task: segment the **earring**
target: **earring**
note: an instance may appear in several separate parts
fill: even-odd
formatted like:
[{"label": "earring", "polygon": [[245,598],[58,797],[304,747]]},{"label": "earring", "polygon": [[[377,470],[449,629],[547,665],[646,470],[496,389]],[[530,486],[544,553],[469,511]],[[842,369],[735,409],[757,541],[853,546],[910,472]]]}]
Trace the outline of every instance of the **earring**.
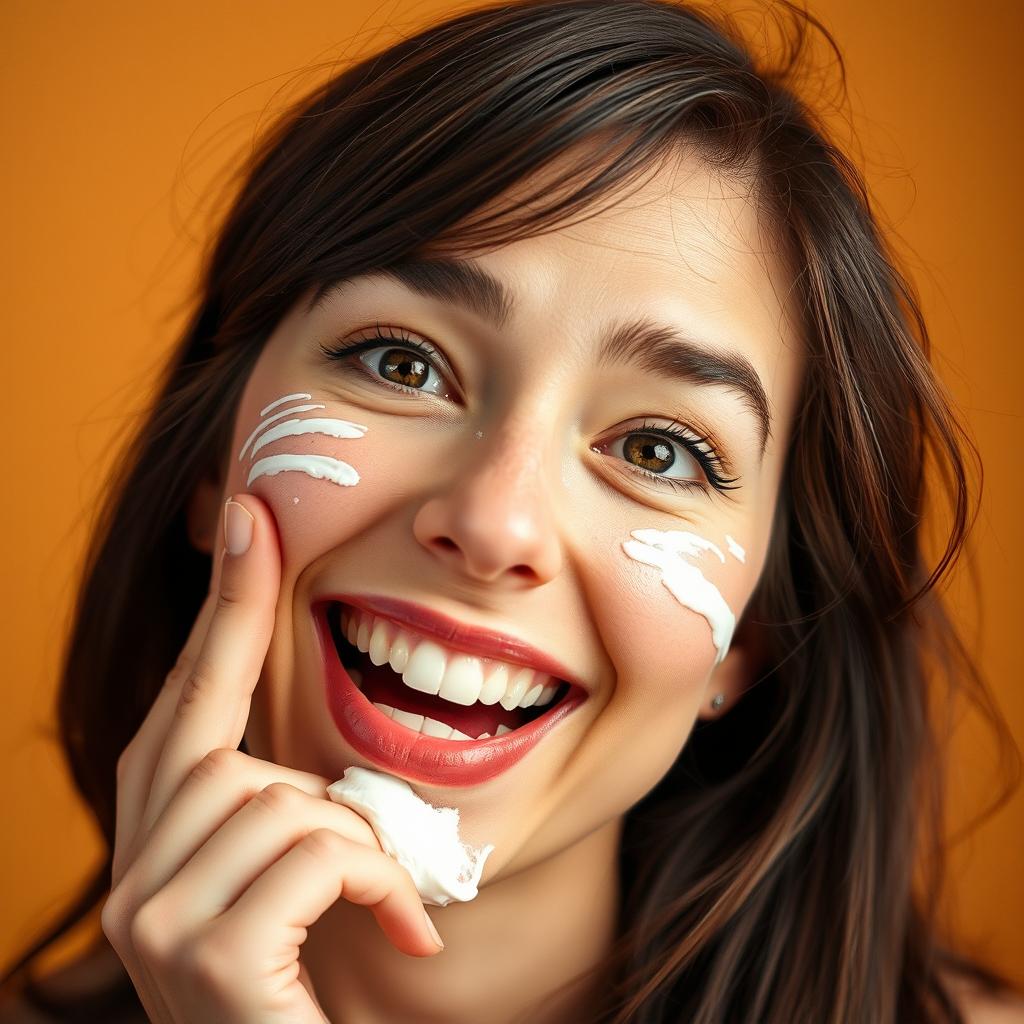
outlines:
[{"label": "earring", "polygon": [[712,709],[719,710],[725,702],[725,696],[722,692],[715,695],[711,702]]}]

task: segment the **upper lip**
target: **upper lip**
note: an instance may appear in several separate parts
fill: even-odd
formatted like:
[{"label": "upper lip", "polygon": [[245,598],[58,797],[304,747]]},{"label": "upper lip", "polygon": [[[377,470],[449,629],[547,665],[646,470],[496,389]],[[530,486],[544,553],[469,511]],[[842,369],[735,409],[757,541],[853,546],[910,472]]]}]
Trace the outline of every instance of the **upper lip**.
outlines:
[{"label": "upper lip", "polygon": [[379,595],[351,594],[330,595],[328,599],[351,605],[406,626],[418,633],[436,638],[446,645],[462,652],[522,665],[545,673],[586,690],[587,686],[559,661],[521,639],[489,628],[469,625],[419,604],[398,598]]}]

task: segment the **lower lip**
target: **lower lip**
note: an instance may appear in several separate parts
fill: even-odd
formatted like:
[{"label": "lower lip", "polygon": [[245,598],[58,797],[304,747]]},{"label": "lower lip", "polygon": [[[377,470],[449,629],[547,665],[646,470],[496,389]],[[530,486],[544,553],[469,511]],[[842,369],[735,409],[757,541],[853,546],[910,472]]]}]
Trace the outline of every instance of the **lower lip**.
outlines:
[{"label": "lower lip", "polygon": [[512,732],[484,740],[460,741],[444,740],[415,733],[395,722],[376,708],[357,687],[342,665],[334,644],[326,617],[327,604],[319,604],[314,611],[319,645],[326,670],[326,696],[330,714],[340,733],[358,753],[380,767],[413,781],[442,786],[470,786],[479,784],[505,772],[520,761],[550,732],[585,700],[586,696],[575,685],[551,711]]}]

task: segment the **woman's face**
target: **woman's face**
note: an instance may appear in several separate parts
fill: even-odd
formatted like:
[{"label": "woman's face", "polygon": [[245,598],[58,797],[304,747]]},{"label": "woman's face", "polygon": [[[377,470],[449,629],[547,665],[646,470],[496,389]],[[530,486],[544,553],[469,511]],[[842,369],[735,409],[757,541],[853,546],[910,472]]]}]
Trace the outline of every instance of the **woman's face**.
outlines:
[{"label": "woman's face", "polygon": [[[254,755],[334,779],[352,764],[405,777],[429,803],[460,808],[464,840],[495,845],[482,882],[535,862],[620,817],[663,777],[717,692],[726,693],[725,714],[743,689],[747,668],[741,636],[728,648],[731,615],[739,620],[762,571],[802,366],[789,275],[742,189],[686,158],[652,176],[618,206],[582,223],[462,261],[463,273],[372,275],[351,279],[311,310],[307,294],[278,325],[255,366],[240,403],[225,494],[248,490],[267,501],[278,523],[284,565],[275,632],[250,719],[249,746]],[[463,626],[514,637],[557,663],[573,690],[521,735],[544,733],[533,746],[514,735],[539,709],[515,710],[514,680],[529,688],[531,653],[439,628],[435,632],[384,599],[413,603]],[[385,612],[379,649],[401,667],[405,642],[412,686],[393,670],[334,641],[325,622],[338,604]],[[455,726],[471,736],[509,722],[513,733],[478,741],[430,739],[373,707],[374,702]],[[323,351],[379,335],[373,346],[332,359]],[[489,679],[492,692],[505,686],[499,703],[464,702]],[[363,693],[356,689],[342,662],[363,670]]]}]

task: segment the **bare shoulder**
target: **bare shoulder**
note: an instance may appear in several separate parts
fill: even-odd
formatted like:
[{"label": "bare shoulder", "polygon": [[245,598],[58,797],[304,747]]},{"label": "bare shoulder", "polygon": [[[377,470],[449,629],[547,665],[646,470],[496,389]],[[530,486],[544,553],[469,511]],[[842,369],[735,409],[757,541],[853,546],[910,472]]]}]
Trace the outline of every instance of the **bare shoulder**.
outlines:
[{"label": "bare shoulder", "polygon": [[952,974],[944,974],[943,983],[958,1006],[967,1024],[1024,1024],[1024,997],[1015,992],[1001,995],[993,994],[976,983]]}]

